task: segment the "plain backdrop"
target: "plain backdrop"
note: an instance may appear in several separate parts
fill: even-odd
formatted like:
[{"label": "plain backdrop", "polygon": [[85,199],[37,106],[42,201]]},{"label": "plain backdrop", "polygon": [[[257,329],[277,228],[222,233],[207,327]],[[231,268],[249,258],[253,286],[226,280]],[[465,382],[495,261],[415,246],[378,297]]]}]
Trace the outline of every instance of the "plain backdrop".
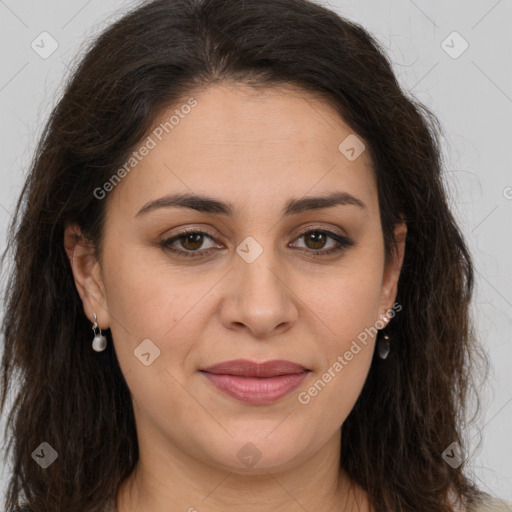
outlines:
[{"label": "plain backdrop", "polygon": [[[482,394],[483,415],[471,434],[471,446],[466,446],[472,473],[482,489],[493,495],[512,501],[512,444],[511,440],[512,408],[512,273],[510,264],[512,252],[512,35],[512,2],[508,0],[392,0],[332,0],[324,4],[369,30],[384,47],[391,59],[398,79],[406,90],[413,94],[439,117],[446,135],[443,143],[446,178],[454,211],[466,236],[475,261],[477,286],[473,307],[479,335],[490,357],[491,373]],[[0,0],[0,120],[1,161],[0,168],[0,250],[4,250],[6,230],[44,122],[60,94],[67,68],[87,41],[120,16],[133,2],[117,0],[47,0],[36,2],[25,0]],[[0,491],[2,498],[9,469],[0,463]],[[45,38],[44,51],[56,50],[49,56],[43,54],[41,38]]]}]

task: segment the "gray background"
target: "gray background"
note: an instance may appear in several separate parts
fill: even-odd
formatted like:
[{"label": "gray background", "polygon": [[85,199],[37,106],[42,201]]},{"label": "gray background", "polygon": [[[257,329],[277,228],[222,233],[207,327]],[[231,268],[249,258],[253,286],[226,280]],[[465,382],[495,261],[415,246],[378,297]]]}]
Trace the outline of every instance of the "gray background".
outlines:
[{"label": "gray background", "polygon": [[[450,1],[398,0],[387,2],[380,0],[333,0],[326,5],[368,29],[386,48],[400,82],[439,117],[445,131],[444,152],[447,183],[451,191],[454,211],[466,236],[474,257],[477,271],[477,289],[473,307],[479,334],[491,359],[491,375],[482,394],[483,413],[478,427],[470,432],[472,446],[466,446],[474,476],[481,488],[494,495],[512,501],[512,443],[510,437],[512,418],[512,279],[510,261],[512,250],[511,222],[512,218],[512,131],[510,124],[512,109],[512,2],[508,0],[454,0]],[[1,156],[0,175],[0,251],[5,247],[6,228],[43,125],[60,92],[67,68],[89,38],[100,32],[134,3],[117,0],[47,0],[36,2],[25,0],[0,0],[0,103],[2,115],[0,125]],[[42,58],[30,45],[34,41],[42,46],[40,34],[46,31],[58,42],[58,48],[50,57]],[[1,496],[9,469],[4,467],[0,488]],[[45,50],[51,49],[50,40],[45,40]],[[480,431],[483,437],[483,443],[477,447]],[[469,47],[459,55],[466,40]]]}]

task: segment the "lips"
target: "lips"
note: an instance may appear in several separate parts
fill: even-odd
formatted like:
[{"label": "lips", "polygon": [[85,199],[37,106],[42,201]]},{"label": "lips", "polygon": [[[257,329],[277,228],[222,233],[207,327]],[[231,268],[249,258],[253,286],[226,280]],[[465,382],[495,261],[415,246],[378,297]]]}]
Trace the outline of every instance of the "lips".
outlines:
[{"label": "lips", "polygon": [[298,364],[284,360],[273,360],[261,363],[254,362],[249,360],[240,359],[220,363],[200,371],[203,371],[214,374],[220,374],[250,377],[262,377],[262,378],[301,373],[308,370],[304,367]]},{"label": "lips", "polygon": [[264,404],[274,402],[287,395],[297,388],[311,371],[298,364],[283,360],[276,360],[259,363],[248,360],[231,360],[200,370],[210,383],[216,388],[225,394],[242,402],[252,404]]}]

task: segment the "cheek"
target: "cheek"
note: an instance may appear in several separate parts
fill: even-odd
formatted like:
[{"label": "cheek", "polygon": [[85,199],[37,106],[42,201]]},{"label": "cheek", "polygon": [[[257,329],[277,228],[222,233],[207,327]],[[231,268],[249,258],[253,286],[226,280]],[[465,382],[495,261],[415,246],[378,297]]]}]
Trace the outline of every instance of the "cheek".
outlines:
[{"label": "cheek", "polygon": [[137,337],[147,337],[160,340],[180,323],[185,316],[194,316],[192,308],[207,288],[204,280],[186,280],[161,259],[156,265],[154,259],[148,262],[146,256],[147,250],[137,250],[132,247],[126,247],[113,252],[105,266],[105,279],[108,307],[113,321],[130,334]]},{"label": "cheek", "polygon": [[[199,279],[191,279],[162,259],[147,261],[147,249],[138,251],[132,247],[119,247],[117,251],[112,251],[109,260],[105,262],[105,282],[112,334],[119,363],[136,401],[147,401],[149,395],[155,402],[153,407],[158,407],[158,397],[171,395],[176,398],[182,392],[178,383],[184,380],[190,354],[194,354],[196,346],[215,311],[207,296],[218,279],[217,275],[205,275]],[[146,366],[137,357],[145,346],[150,346],[150,365]]]},{"label": "cheek", "polygon": [[340,350],[354,338],[367,328],[374,326],[379,317],[381,300],[381,288],[383,273],[383,261],[374,257],[357,254],[338,272],[334,273],[327,279],[317,280],[318,287],[312,286],[316,280],[310,281],[303,289],[302,296],[309,309],[318,317],[322,335],[329,353],[333,350]]},{"label": "cheek", "polygon": [[[321,418],[321,420],[310,424],[313,428],[312,437],[324,438],[326,430],[331,434],[338,430],[349,415],[359,397],[369,372],[372,359],[372,352],[369,346],[360,345],[360,352],[354,355],[352,360],[344,362],[335,361],[318,373],[305,389],[298,394],[297,399],[301,411],[304,418]],[[343,361],[343,353],[340,353],[341,361]]]},{"label": "cheek", "polygon": [[[180,383],[184,381],[182,370],[183,364],[193,347],[194,341],[204,326],[198,323],[203,316],[194,306],[205,292],[208,283],[184,282],[179,280],[169,267],[145,261],[143,252],[138,253],[134,248],[120,246],[116,252],[112,251],[109,260],[105,262],[105,282],[112,334],[119,363],[131,393],[135,407],[145,411],[145,415],[157,418],[164,424],[171,413],[176,421],[185,421],[187,417],[197,413],[193,402]],[[148,366],[143,361],[141,354],[149,352]],[[143,352],[139,347],[146,347]]]},{"label": "cheek", "polygon": [[[383,262],[374,257],[361,255],[355,264],[347,266],[344,272],[340,272],[338,277],[333,279],[328,288],[323,288],[322,293],[310,294],[307,303],[319,319],[317,323],[317,341],[318,365],[315,369],[315,375],[301,396],[297,397],[300,404],[313,415],[318,414],[323,418],[325,427],[337,428],[349,414],[358,398],[368,374],[371,364],[376,332],[376,322],[379,318],[379,313]],[[317,426],[322,430],[322,425]]]},{"label": "cheek", "polygon": [[[307,417],[322,417],[322,421],[312,426],[320,438],[326,430],[333,432],[340,427],[352,410],[360,394],[369,371],[373,356],[376,332],[374,328],[378,303],[378,293],[371,287],[356,286],[352,289],[349,287],[345,288],[347,295],[339,296],[335,308],[331,303],[325,317],[329,318],[329,330],[324,329],[325,336],[317,337],[317,364],[312,378],[305,389],[297,397],[300,407],[304,407]],[[347,293],[352,290],[352,294]]]}]

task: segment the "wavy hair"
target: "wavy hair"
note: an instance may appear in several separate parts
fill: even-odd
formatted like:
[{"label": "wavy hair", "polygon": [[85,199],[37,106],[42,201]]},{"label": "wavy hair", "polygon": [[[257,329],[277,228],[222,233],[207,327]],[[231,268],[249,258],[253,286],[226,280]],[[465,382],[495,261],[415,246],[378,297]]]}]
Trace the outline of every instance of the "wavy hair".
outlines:
[{"label": "wavy hair", "polygon": [[[453,469],[440,455],[454,441],[465,447],[464,429],[480,410],[474,375],[477,359],[489,360],[475,338],[470,311],[475,276],[471,256],[448,203],[448,191],[443,177],[440,144],[442,130],[435,115],[399,86],[385,51],[363,27],[312,1],[302,0],[153,0],[133,8],[92,41],[73,68],[61,96],[45,126],[11,222],[3,265],[11,254],[2,326],[3,340],[1,411],[5,411],[9,391],[15,392],[5,431],[12,468],[5,505],[8,510],[42,512],[98,512],[138,461],[138,445],[130,393],[117,360],[109,330],[108,348],[100,354],[91,350],[91,325],[84,312],[63,243],[64,228],[74,222],[93,243],[100,260],[106,203],[93,194],[120,168],[163,110],[180,103],[183,98],[220,81],[233,81],[257,88],[287,84],[326,100],[365,143],[373,164],[387,258],[393,249],[393,228],[402,216],[408,224],[407,243],[396,300],[404,308],[387,327],[394,347],[385,362],[374,355],[367,380],[354,407],[342,427],[341,466],[367,492],[376,512],[450,512],[457,499],[470,509],[481,493],[468,475],[465,463]],[[43,442],[48,442],[59,454],[58,462],[43,470],[30,455]],[[471,404],[477,406],[470,420],[468,412]]]}]

